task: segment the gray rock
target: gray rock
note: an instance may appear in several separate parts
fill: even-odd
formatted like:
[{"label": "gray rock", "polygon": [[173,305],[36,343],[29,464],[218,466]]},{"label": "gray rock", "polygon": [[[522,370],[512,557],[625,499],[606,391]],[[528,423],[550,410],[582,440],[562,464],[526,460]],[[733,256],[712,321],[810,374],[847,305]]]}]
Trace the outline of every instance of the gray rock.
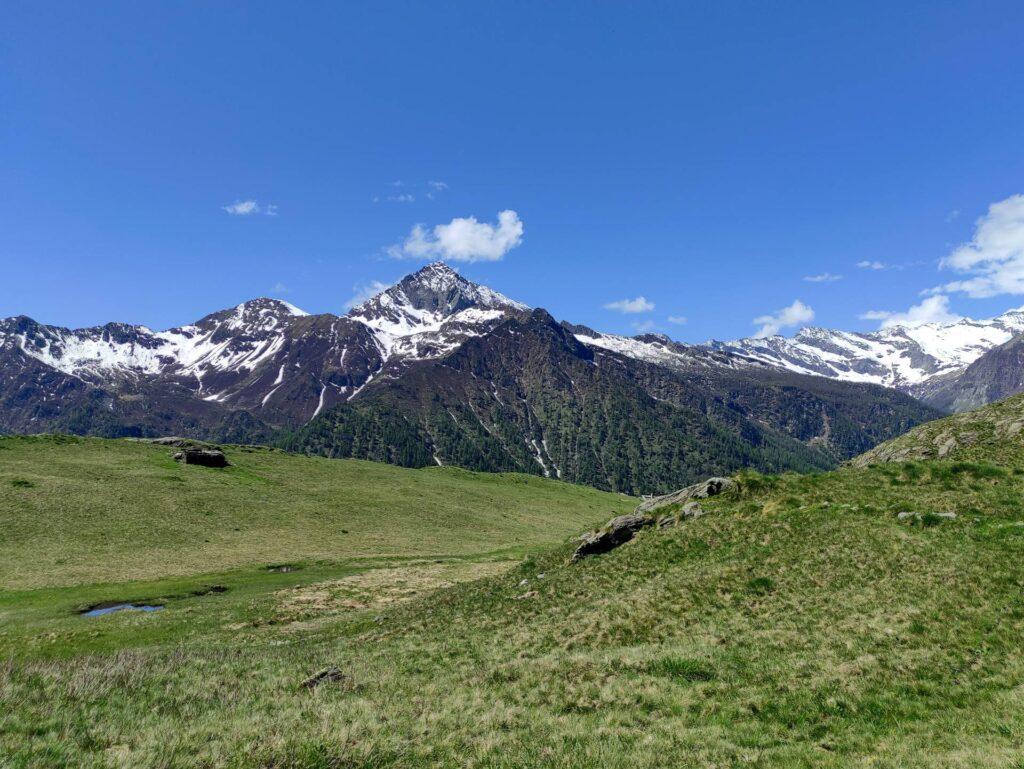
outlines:
[{"label": "gray rock", "polygon": [[351,680],[349,676],[345,675],[338,667],[331,667],[317,673],[305,680],[300,685],[301,688],[312,689],[317,687],[324,683],[346,681]]},{"label": "gray rock", "polygon": [[677,522],[676,517],[672,515],[668,515],[661,518],[657,521],[657,528],[662,529],[669,528],[675,526]]},{"label": "gray rock", "polygon": [[634,511],[638,514],[647,513],[672,504],[685,504],[693,500],[709,498],[733,489],[736,485],[734,481],[728,478],[718,477],[713,477],[704,481],[690,486],[670,494],[659,496],[644,500]]},{"label": "gray rock", "polygon": [[654,518],[645,515],[627,514],[611,519],[601,531],[588,534],[573,554],[571,561],[576,562],[587,556],[601,554],[616,548],[632,539],[638,531],[655,523]]},{"label": "gray rock", "polygon": [[208,449],[187,447],[181,451],[174,454],[174,459],[185,464],[193,464],[207,467],[220,468],[227,467],[229,463],[223,451],[216,449]]},{"label": "gray rock", "polygon": [[683,505],[680,514],[683,519],[698,518],[704,515],[705,513],[704,509],[694,500]]}]

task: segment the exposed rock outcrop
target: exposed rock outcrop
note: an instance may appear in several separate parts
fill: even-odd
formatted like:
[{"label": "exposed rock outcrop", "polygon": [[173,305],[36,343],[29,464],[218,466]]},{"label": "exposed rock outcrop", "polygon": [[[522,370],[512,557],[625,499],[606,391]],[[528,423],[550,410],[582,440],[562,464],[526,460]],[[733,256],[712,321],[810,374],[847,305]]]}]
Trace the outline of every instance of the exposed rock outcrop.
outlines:
[{"label": "exposed rock outcrop", "polygon": [[192,464],[206,467],[219,468],[227,467],[229,463],[223,451],[216,449],[210,449],[191,447],[186,447],[181,451],[174,454],[174,459],[185,464]]},{"label": "exposed rock outcrop", "polygon": [[642,502],[636,509],[637,514],[648,513],[674,504],[685,505],[693,500],[709,498],[730,490],[735,487],[735,482],[729,478],[713,477],[707,480],[666,495],[653,497]]},{"label": "exposed rock outcrop", "polygon": [[572,557],[572,562],[576,562],[585,557],[604,553],[616,548],[632,539],[638,531],[655,523],[654,518],[644,515],[629,514],[612,518],[601,531],[585,534],[581,543],[577,548]]}]

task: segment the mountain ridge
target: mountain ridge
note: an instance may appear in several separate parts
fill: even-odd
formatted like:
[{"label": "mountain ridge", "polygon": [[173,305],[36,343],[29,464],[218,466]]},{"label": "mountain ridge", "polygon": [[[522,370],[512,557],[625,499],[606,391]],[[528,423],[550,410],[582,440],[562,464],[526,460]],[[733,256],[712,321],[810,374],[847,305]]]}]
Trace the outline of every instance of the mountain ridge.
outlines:
[{"label": "mountain ridge", "polygon": [[515,470],[636,493],[671,488],[697,476],[751,465],[770,471],[824,469],[938,413],[907,397],[880,388],[796,374],[749,356],[705,346],[681,344],[659,334],[622,337],[567,323],[470,281],[446,265],[433,262],[342,315],[309,314],[281,300],[260,298],[209,314],[194,323],[160,332],[123,323],[73,331],[21,318],[0,321],[0,428],[9,432],[64,431],[108,436],[178,434],[223,441],[276,442],[298,451],[383,460],[403,465],[454,464],[481,470]]}]

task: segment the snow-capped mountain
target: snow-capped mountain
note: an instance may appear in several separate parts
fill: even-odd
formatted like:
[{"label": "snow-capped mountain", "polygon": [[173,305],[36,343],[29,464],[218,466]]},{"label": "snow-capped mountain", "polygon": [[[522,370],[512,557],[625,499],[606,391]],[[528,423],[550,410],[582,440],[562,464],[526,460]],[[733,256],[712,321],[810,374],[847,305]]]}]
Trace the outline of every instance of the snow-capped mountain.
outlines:
[{"label": "snow-capped mountain", "polygon": [[899,326],[868,333],[847,332],[821,328],[804,328],[791,338],[779,336],[741,339],[729,342],[712,341],[707,345],[714,349],[743,356],[800,373],[813,374],[846,381],[875,383],[913,393],[919,393],[930,381],[962,371],[985,353],[1024,332],[1024,307],[987,320],[963,319],[954,323],[932,323],[915,326]]},{"label": "snow-capped mountain", "polygon": [[384,359],[401,358],[419,359],[439,357],[453,350],[466,339],[489,331],[509,313],[527,311],[529,307],[482,286],[472,283],[444,264],[439,262],[427,266],[350,311],[347,316],[371,328]]},{"label": "snow-capped mountain", "polygon": [[[378,376],[394,376],[408,363],[444,356],[470,337],[488,332],[510,313],[524,312],[528,307],[467,280],[441,262],[427,266],[343,316],[312,315],[284,301],[261,297],[209,315],[192,324],[156,333],[148,328],[120,323],[75,330],[40,324],[24,315],[0,321],[0,373],[11,385],[27,377],[64,377],[75,391],[82,383],[113,392],[106,401],[113,412],[131,390],[165,383],[179,392],[231,410],[246,409],[273,424],[302,422],[337,403],[350,400]],[[26,429],[32,426],[7,418],[8,429]]]},{"label": "snow-capped mountain", "polygon": [[697,477],[749,465],[767,470],[827,467],[938,413],[896,391],[793,374],[770,361],[707,346],[683,345],[659,335],[620,337],[565,323],[468,280],[439,262],[413,273],[345,315],[309,314],[279,299],[255,299],[166,332],[120,323],[78,330],[43,325],[23,316],[0,321],[0,432],[56,431],[106,435],[182,434],[228,442],[276,442],[298,451],[384,460],[406,465],[455,464],[475,469],[529,472],[638,493],[677,487]]}]

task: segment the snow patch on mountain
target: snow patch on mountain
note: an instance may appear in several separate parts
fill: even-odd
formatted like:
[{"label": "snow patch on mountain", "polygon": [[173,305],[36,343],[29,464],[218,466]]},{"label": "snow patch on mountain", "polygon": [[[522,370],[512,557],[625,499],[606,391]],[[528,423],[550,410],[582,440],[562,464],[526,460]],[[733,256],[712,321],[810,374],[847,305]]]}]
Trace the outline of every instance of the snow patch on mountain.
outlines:
[{"label": "snow patch on mountain", "polygon": [[350,311],[347,317],[362,323],[371,329],[384,359],[401,358],[419,359],[439,357],[449,353],[467,339],[488,332],[510,312],[525,311],[528,307],[486,287],[472,283],[442,263],[432,263]]},{"label": "snow patch on mountain", "polygon": [[962,319],[953,323],[932,323],[913,326],[895,326],[875,332],[859,333],[811,327],[802,329],[793,337],[746,338],[727,342],[712,341],[707,344],[710,348],[745,356],[799,373],[819,375],[846,381],[866,382],[908,390],[937,377],[960,371],[989,350],[1024,332],[1024,307],[987,320]]}]

